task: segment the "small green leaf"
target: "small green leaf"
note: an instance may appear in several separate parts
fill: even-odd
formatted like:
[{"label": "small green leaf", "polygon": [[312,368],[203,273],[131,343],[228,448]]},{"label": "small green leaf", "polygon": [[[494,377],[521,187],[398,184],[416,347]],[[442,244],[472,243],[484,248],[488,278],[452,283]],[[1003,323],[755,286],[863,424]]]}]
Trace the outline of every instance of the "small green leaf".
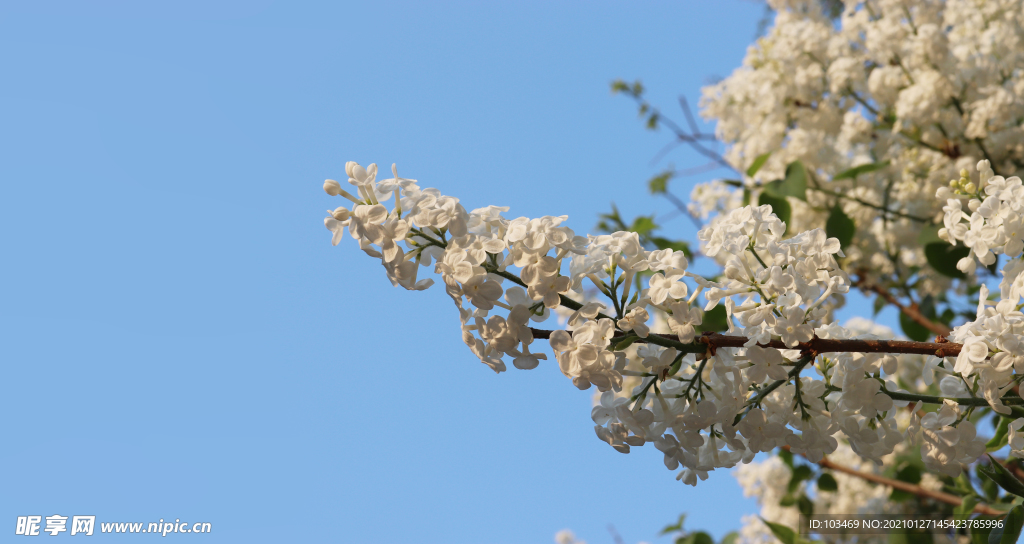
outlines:
[{"label": "small green leaf", "polygon": [[799,538],[796,532],[790,528],[780,524],[769,522],[763,518],[760,519],[783,544],[799,544]]},{"label": "small green leaf", "polygon": [[651,114],[648,120],[646,125],[648,129],[653,130],[657,129],[658,124],[659,116],[656,112]]},{"label": "small green leaf", "polygon": [[627,348],[639,338],[638,336],[628,336],[613,347],[612,351],[619,351],[623,350]]},{"label": "small green leaf", "polygon": [[751,192],[748,188],[744,188],[743,191],[743,198],[742,203],[744,207],[750,205],[751,199]]},{"label": "small green leaf", "polygon": [[905,314],[901,312],[899,319],[902,330],[909,338],[915,341],[922,342],[927,341],[931,335],[931,331],[922,325],[912,319]]},{"label": "small green leaf", "polygon": [[972,527],[970,530],[971,544],[988,544],[988,538],[992,530],[992,527],[982,528],[976,527]]},{"label": "small green leaf", "polygon": [[812,516],[814,511],[813,504],[810,500],[806,495],[802,495],[799,499],[797,505],[799,510],[804,517],[808,517]]},{"label": "small green leaf", "polygon": [[682,251],[687,258],[692,257],[692,252],[686,242],[682,241],[676,241],[661,237],[652,237],[651,240],[659,249],[671,249],[674,251]]},{"label": "small green leaf", "polygon": [[832,475],[827,473],[822,473],[819,477],[817,481],[817,487],[819,491],[831,491],[833,492],[838,490],[838,484],[836,480]]},{"label": "small green leaf", "polygon": [[[912,464],[902,467],[895,475],[895,479],[913,484],[918,484],[921,480],[922,476],[921,469],[917,466]],[[916,497],[911,493],[894,488],[889,498],[896,502],[901,502]]]},{"label": "small green leaf", "polygon": [[923,247],[929,244],[938,242],[947,243],[938,236],[938,231],[941,227],[937,225],[929,225],[921,227],[917,239],[917,245]]},{"label": "small green leaf", "polygon": [[955,482],[955,487],[962,495],[979,496],[973,486],[968,472],[964,471],[960,475]]},{"label": "small green leaf", "polygon": [[983,468],[979,467],[978,471],[988,478],[994,481],[1006,491],[1017,496],[1024,497],[1024,484],[1002,465],[996,461],[989,455],[991,463],[989,467]]},{"label": "small green leaf", "polygon": [[672,532],[681,531],[686,517],[685,513],[679,515],[679,517],[675,523],[666,527],[662,529],[660,535],[664,535],[668,534]]},{"label": "small green leaf", "polygon": [[746,172],[747,176],[752,177],[757,173],[766,162],[771,154],[771,152],[767,152],[756,157],[752,163],[748,168]]},{"label": "small green leaf", "polygon": [[667,190],[667,182],[673,177],[674,173],[672,170],[668,170],[652,178],[648,183],[651,194],[665,193]]},{"label": "small green leaf", "polygon": [[629,230],[637,233],[642,236],[647,234],[658,227],[654,222],[652,216],[639,216],[634,221]]},{"label": "small green leaf", "polygon": [[1024,507],[1019,505],[1012,508],[1003,520],[1003,526],[994,528],[989,532],[988,544],[1014,544],[1017,542],[1024,524]]},{"label": "small green leaf", "polygon": [[727,314],[724,305],[720,304],[711,310],[704,313],[701,325],[694,327],[700,332],[708,331],[715,332],[721,332],[728,329]]},{"label": "small green leaf", "polygon": [[792,476],[788,484],[788,492],[793,493],[799,486],[802,481],[810,479],[812,477],[813,473],[810,467],[806,465],[800,465],[793,468]]},{"label": "small green leaf", "polygon": [[789,467],[792,469],[794,465],[793,461],[793,457],[792,453],[788,450],[780,449],[778,453],[779,458]]},{"label": "small green leaf", "polygon": [[720,544],[735,544],[739,537],[739,533],[734,531],[726,534],[723,538]]},{"label": "small green leaf", "polygon": [[986,445],[986,448],[989,453],[1000,449],[1008,443],[1009,419],[1004,417],[1000,417],[995,433]]},{"label": "small green leaf", "polygon": [[861,165],[844,171],[833,177],[834,181],[846,179],[853,179],[860,175],[885,168],[889,165],[889,160],[881,163],[873,163]]},{"label": "small green leaf", "polygon": [[699,531],[692,534],[693,539],[692,544],[715,544],[713,539],[707,532]]},{"label": "small green leaf", "polygon": [[843,211],[841,207],[837,204],[830,212],[829,216],[826,222],[826,236],[838,239],[842,248],[848,248],[852,242],[856,228],[854,221]]},{"label": "small green leaf", "polygon": [[765,192],[769,193],[777,197],[792,197],[806,201],[806,195],[807,179],[808,175],[804,166],[800,161],[795,161],[787,166],[785,179],[781,180],[777,180],[767,184],[764,187]]},{"label": "small green leaf", "polygon": [[762,191],[758,201],[758,205],[770,205],[776,216],[783,222],[788,224],[790,220],[792,212],[791,206],[784,196],[776,196]]},{"label": "small green leaf", "polygon": [[925,256],[930,266],[938,272],[948,277],[959,279],[963,279],[967,276],[957,268],[957,263],[963,258],[968,256],[970,252],[969,248],[962,245],[954,246],[946,242],[934,242],[924,246],[924,250]]},{"label": "small green leaf", "polygon": [[627,83],[620,79],[615,79],[611,84],[611,89],[612,93],[627,92],[629,91],[629,87]]},{"label": "small green leaf", "polygon": [[967,496],[962,498],[962,504],[954,509],[953,515],[954,519],[961,520],[967,519],[972,515],[974,508],[979,502],[978,498],[974,496]]},{"label": "small green leaf", "polygon": [[887,302],[883,297],[877,296],[873,304],[873,316],[877,316],[878,314],[886,304]]},{"label": "small green leaf", "polygon": [[975,467],[975,472],[980,484],[983,495],[989,502],[995,502],[998,497],[1000,488],[996,482],[984,476],[979,470],[984,465],[978,464]]}]

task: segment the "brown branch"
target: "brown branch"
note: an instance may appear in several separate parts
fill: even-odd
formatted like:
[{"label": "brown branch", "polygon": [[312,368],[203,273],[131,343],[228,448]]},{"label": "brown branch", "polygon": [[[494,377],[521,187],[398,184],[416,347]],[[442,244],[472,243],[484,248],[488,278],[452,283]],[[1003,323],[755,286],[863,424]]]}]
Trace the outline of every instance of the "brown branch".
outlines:
[{"label": "brown branch", "polygon": [[[810,341],[798,343],[794,346],[788,346],[778,339],[758,346],[796,350],[806,352],[829,353],[843,352],[850,353],[884,353],[932,355],[939,357],[956,357],[960,352],[963,345],[951,342],[936,343],[893,340],[851,339],[826,339],[815,337]],[[635,343],[651,343],[675,348],[680,351],[688,353],[706,353],[710,344],[717,348],[729,348],[742,347],[750,340],[746,337],[725,335],[716,333],[706,334],[697,341],[689,344],[680,343],[675,335],[650,333],[648,337],[635,339]],[[548,339],[553,331],[531,328],[534,338]],[[623,333],[616,331],[615,338],[626,337]]]},{"label": "brown branch", "polygon": [[[930,490],[918,485],[898,480],[892,479],[872,473],[861,471],[836,463],[824,456],[817,464],[823,468],[840,472],[879,484],[888,486],[921,497],[928,498],[956,506],[961,506],[963,498],[939,491]],[[974,508],[973,512],[984,515],[995,517],[1002,517],[1006,515],[1005,511],[999,510],[985,504],[977,504]],[[789,446],[783,446],[783,449],[790,450]]]},{"label": "brown branch", "polygon": [[945,336],[952,332],[950,328],[943,324],[934,322],[921,313],[918,304],[913,302],[909,305],[904,305],[890,292],[884,287],[866,282],[862,276],[852,284],[862,291],[875,293],[894,306],[902,313],[912,320],[926,328],[930,331],[940,336]]}]

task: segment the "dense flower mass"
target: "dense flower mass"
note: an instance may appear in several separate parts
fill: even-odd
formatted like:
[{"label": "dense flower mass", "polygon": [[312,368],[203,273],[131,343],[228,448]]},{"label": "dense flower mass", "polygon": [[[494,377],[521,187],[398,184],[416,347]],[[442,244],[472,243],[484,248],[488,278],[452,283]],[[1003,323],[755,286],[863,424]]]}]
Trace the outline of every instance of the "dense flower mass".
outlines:
[{"label": "dense flower mass", "polygon": [[[901,443],[918,440],[929,469],[953,476],[985,451],[984,443],[956,403],[948,400],[939,411],[898,424],[896,408],[908,402],[891,398],[904,384],[896,358],[885,353],[816,353],[808,343],[815,339],[872,338],[829,322],[829,308],[851,283],[836,259],[845,256],[837,240],[816,229],[792,235],[768,205],[741,207],[698,233],[707,254],[725,264],[723,274],[711,280],[692,273],[682,252],[645,249],[633,231],[583,237],[563,225],[567,217],[505,219],[506,208],[493,206],[467,211],[457,199],[398,176],[376,182],[376,167],[345,166],[354,195],[332,179],[324,183],[326,193],[347,198],[353,206],[333,209],[324,221],[336,245],[347,231],[365,253],[380,260],[391,282],[410,290],[427,289],[433,281],[418,278],[418,268],[432,265],[458,309],[463,341],[482,362],[496,372],[506,371],[506,359],[519,369],[533,369],[548,357],[534,346],[538,331],[529,325],[550,320],[551,309],[559,309],[567,318],[564,329],[545,331],[559,368],[580,390],[595,386],[603,393],[592,414],[597,436],[620,452],[650,443],[664,454],[665,465],[691,486],[715,469],[752,461],[754,455],[782,446],[813,461],[835,451],[842,437],[860,457],[878,463]],[[1015,380],[1015,357],[1007,363],[997,352],[1009,350],[1018,312],[1014,304],[978,308],[986,328],[970,323],[954,331],[966,341],[959,357],[919,365],[920,382],[932,383],[936,375],[958,375],[974,390],[980,388],[994,408],[1003,412],[1002,396]],[[747,339],[734,347],[716,347],[697,338],[705,312],[720,305],[727,311],[728,334]],[[943,389],[952,395],[969,394],[955,380]],[[1013,185],[990,180],[986,187]]]},{"label": "dense flower mass", "polygon": [[[900,458],[900,471],[917,470],[917,491],[963,508],[958,516],[1000,513],[981,504],[963,470],[987,452],[1007,448],[1024,458],[1024,312],[1024,128],[1024,0],[845,0],[839,17],[824,12],[820,0],[767,0],[777,15],[766,35],[749,48],[743,67],[703,92],[702,111],[726,149],[715,164],[731,166],[740,177],[699,184],[681,209],[705,225],[698,233],[700,252],[722,268],[713,278],[693,273],[687,254],[628,230],[582,237],[566,226],[567,217],[506,218],[507,207],[464,208],[458,199],[397,176],[378,182],[376,165],[346,164],[349,189],[333,179],[325,181],[324,191],[350,201],[323,219],[335,246],[348,234],[367,255],[380,260],[390,281],[409,290],[425,290],[435,283],[419,270],[431,266],[457,307],[462,339],[477,358],[498,374],[508,368],[535,369],[550,356],[577,389],[597,388],[591,414],[597,437],[622,454],[651,443],[680,481],[694,486],[714,469],[734,467],[744,488],[762,502],[762,517],[745,520],[741,542],[800,541],[779,528],[796,524],[799,514],[889,512],[892,488],[871,485]],[[852,287],[876,297],[876,311],[889,304],[899,310],[901,327],[915,342],[884,341],[894,335],[861,318],[839,325],[833,316]],[[795,466],[794,456],[824,467],[838,458],[848,469],[818,481],[809,499],[809,465]],[[989,413],[997,430],[991,442],[978,431]],[[1011,499],[987,492],[984,500],[1010,508]],[[944,494],[955,481],[968,502]],[[615,83],[638,98],[642,87]],[[1004,482],[998,484],[1014,496],[1024,492]],[[663,174],[651,190],[667,192]],[[755,461],[756,454],[772,451],[780,456]],[[547,338],[550,352],[534,343]]]},{"label": "dense flower mass", "polygon": [[[817,1],[769,0],[777,12],[774,24],[749,50],[742,66],[718,84],[704,89],[702,115],[716,122],[716,136],[727,145],[724,157],[738,172],[746,172],[758,157],[769,153],[767,162],[751,176],[744,176],[730,199],[727,186],[719,182],[698,185],[693,194],[693,212],[704,215],[737,207],[743,189],[756,194],[773,180],[786,177],[787,165],[800,160],[808,172],[806,193],[786,195],[793,210],[790,228],[795,232],[824,227],[836,205],[858,225],[854,242],[848,249],[847,269],[879,283],[905,284],[926,261],[920,239],[922,227],[940,220],[945,202],[932,198],[938,188],[985,158],[995,173],[1009,177],[1024,167],[1024,3],[1019,0],[847,0],[838,21],[828,18]],[[918,290],[923,294],[939,294],[951,286],[948,278],[925,267]]]}]

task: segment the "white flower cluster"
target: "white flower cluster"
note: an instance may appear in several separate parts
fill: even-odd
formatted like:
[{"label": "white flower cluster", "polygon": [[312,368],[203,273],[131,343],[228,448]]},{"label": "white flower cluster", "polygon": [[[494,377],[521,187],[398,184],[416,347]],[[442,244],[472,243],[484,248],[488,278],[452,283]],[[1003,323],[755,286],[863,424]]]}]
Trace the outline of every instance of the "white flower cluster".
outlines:
[{"label": "white flower cluster", "polygon": [[[961,243],[970,249],[970,254],[959,261],[957,268],[968,273],[973,272],[979,262],[984,265],[994,265],[999,255],[1004,255],[999,301],[988,301],[989,289],[981,284],[976,319],[957,327],[951,337],[964,345],[952,368],[970,388],[971,394],[980,393],[994,410],[1002,414],[1010,414],[1011,410],[1000,399],[1018,384],[1024,372],[1024,345],[1020,340],[1024,332],[1024,315],[1020,310],[1020,301],[1024,291],[1024,260],[1020,257],[1024,247],[1024,188],[1020,178],[995,176],[988,161],[984,160],[976,165],[980,174],[978,184],[971,181],[967,170],[961,171],[961,178],[938,190],[937,197],[944,201],[944,227],[938,235],[954,244]],[[964,199],[970,214],[964,211]]]},{"label": "white flower cluster", "polygon": [[[750,461],[755,454],[785,445],[814,461],[835,450],[840,432],[858,455],[877,462],[900,442],[923,435],[929,464],[950,474],[978,455],[975,436],[955,411],[928,415],[909,431],[897,430],[893,400],[884,391],[896,391],[896,358],[882,353],[814,354],[805,343],[815,338],[855,338],[853,332],[826,321],[832,300],[849,289],[849,280],[835,259],[843,255],[837,240],[816,229],[784,239],[786,227],[767,205],[738,208],[698,234],[708,254],[725,263],[724,274],[715,282],[689,272],[687,259],[680,251],[643,249],[635,232],[583,237],[562,225],[566,217],[505,219],[507,208],[487,207],[467,212],[457,200],[397,176],[377,183],[375,164],[365,169],[351,161],[345,168],[358,196],[347,193],[336,180],[325,181],[326,193],[346,197],[354,206],[335,208],[324,221],[336,245],[346,230],[367,254],[380,259],[391,282],[416,291],[431,286],[431,280],[417,280],[417,267],[433,264],[459,310],[463,339],[478,358],[498,373],[505,370],[505,355],[520,369],[534,369],[547,355],[531,350],[535,335],[530,322],[545,321],[554,307],[571,308],[565,330],[550,331],[550,344],[562,372],[581,390],[593,385],[604,392],[592,415],[598,437],[623,453],[650,442],[663,453],[665,465],[691,486],[715,469]],[[748,338],[743,347],[715,347],[710,337],[703,344],[694,342],[705,315],[695,302],[703,292],[706,312],[722,303],[727,311],[729,333]],[[593,287],[605,297],[605,304],[590,300],[584,290]],[[660,315],[671,336],[652,333]],[[777,337],[788,350],[762,347]],[[626,397],[622,391],[624,375],[635,385]],[[393,196],[393,210],[383,206]]]},{"label": "white flower cluster", "polygon": [[[939,216],[941,203],[929,198],[957,172],[987,157],[996,171],[1008,175],[1024,167],[1024,69],[1024,0],[848,0],[838,23],[826,17],[817,0],[769,0],[777,15],[767,34],[750,47],[743,65],[718,84],[705,88],[701,114],[716,122],[716,136],[727,145],[726,160],[742,173],[762,154],[772,153],[763,167],[743,183],[756,194],[760,184],[783,178],[787,164],[800,159],[815,179],[808,180],[806,198],[789,196],[793,211],[790,228],[797,232],[824,226],[832,206],[839,205],[858,225],[854,243],[847,249],[849,267],[873,279],[895,276],[901,282],[926,262],[918,241],[921,220],[930,222]],[[935,294],[946,291],[950,280],[925,268],[919,290]],[[719,184],[693,192],[700,196],[698,210],[713,208],[723,187]],[[838,173],[870,163],[881,167],[834,180]]]},{"label": "white flower cluster", "polygon": [[[806,480],[790,493],[788,486],[794,471],[777,456],[771,456],[766,459],[738,467],[734,473],[746,496],[756,498],[760,509],[757,515],[744,516],[739,540],[740,544],[774,544],[778,541],[761,519],[791,527],[799,526],[801,514],[796,504],[784,506],[786,495],[798,495],[809,492],[815,515],[888,514],[903,514],[899,504],[888,500],[893,490],[888,486],[874,484],[862,478],[837,471],[830,472],[838,487],[837,491],[823,491]],[[838,449],[830,456],[830,461],[858,471],[882,475],[884,468],[862,459],[845,443],[840,442]],[[924,473],[919,485],[931,491],[942,491],[942,482],[930,473]],[[830,544],[846,542],[849,537],[842,535],[816,535],[819,540]],[[857,542],[874,543],[887,543],[888,536],[859,535]],[[908,412],[903,412],[900,418],[903,426],[907,424]],[[896,448],[896,453],[901,453],[909,448],[904,445]],[[891,459],[886,459],[888,467],[892,465]]]}]

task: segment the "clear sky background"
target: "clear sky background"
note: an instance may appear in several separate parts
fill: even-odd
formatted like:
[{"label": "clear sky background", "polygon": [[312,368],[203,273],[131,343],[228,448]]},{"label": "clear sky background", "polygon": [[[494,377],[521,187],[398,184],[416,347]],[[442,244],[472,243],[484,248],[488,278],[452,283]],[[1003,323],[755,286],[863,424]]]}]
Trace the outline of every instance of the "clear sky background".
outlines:
[{"label": "clear sky background", "polygon": [[[415,294],[391,287],[378,263],[360,253],[350,238],[334,249],[321,218],[338,203],[320,189],[324,178],[343,178],[345,161],[374,162],[460,198],[469,209],[490,204],[512,206],[510,217],[568,214],[577,233],[587,233],[614,200],[626,215],[670,212],[672,205],[647,195],[645,182],[670,161],[681,167],[703,163],[684,150],[655,165],[650,161],[670,136],[643,130],[631,101],[608,91],[612,78],[643,78],[653,100],[675,115],[677,94],[697,102],[701,85],[738,67],[764,6],[741,0],[654,2],[199,2],[92,2],[8,2],[0,5],[0,177],[0,237],[4,250],[0,299],[0,358],[4,371],[0,418],[5,447],[0,450],[0,542],[9,540],[18,515],[97,515],[97,522],[211,521],[211,535],[170,535],[172,540],[198,542],[547,543],[564,527],[593,544],[611,542],[608,523],[627,541],[667,542],[656,531],[687,511],[690,525],[720,536],[738,527],[741,515],[757,511],[726,470],[693,489],[676,481],[650,445],[623,456],[595,438],[589,415],[591,391],[578,392],[552,362],[497,376],[474,358],[461,342],[456,311],[441,288]],[[95,535],[94,542],[152,542],[154,535]],[[668,234],[693,238],[693,229],[683,218],[667,222]],[[675,185],[683,196],[708,174]]]}]

